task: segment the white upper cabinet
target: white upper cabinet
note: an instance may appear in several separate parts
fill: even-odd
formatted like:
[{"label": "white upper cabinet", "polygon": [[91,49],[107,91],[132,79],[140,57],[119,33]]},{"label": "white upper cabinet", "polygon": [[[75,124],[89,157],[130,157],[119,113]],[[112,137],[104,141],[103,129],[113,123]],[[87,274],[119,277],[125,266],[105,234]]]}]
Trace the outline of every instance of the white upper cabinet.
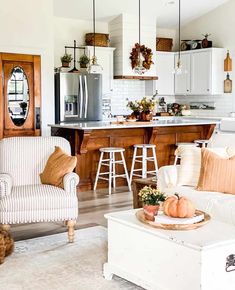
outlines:
[{"label": "white upper cabinet", "polygon": [[[223,79],[224,77],[223,66],[225,55],[225,50],[221,48],[209,48],[211,49],[206,49],[183,52],[181,59],[183,68],[182,69],[182,74],[179,75],[175,74],[175,95],[215,95],[223,93]],[[176,64],[178,57],[176,53],[175,58],[175,64]]]},{"label": "white upper cabinet", "polygon": [[158,50],[156,57],[156,67],[158,80],[156,82],[156,88],[158,92],[158,95],[162,96],[165,95],[174,95],[174,53],[170,52],[159,52]]},{"label": "white upper cabinet", "polygon": [[[190,53],[183,53],[181,55],[182,73],[178,74],[176,72],[175,77],[175,95],[185,95],[189,94],[191,89],[190,86],[190,65],[191,67],[190,58]],[[176,53],[175,56],[175,67],[177,66],[178,58],[178,53]]]},{"label": "white upper cabinet", "polygon": [[[107,96],[111,94],[113,90],[113,56],[115,48],[107,47],[96,47],[96,55],[98,64],[101,65],[102,69],[101,74],[102,72],[102,85],[103,97]],[[86,46],[86,52],[89,58],[92,58],[93,54],[93,47],[90,46]]]},{"label": "white upper cabinet", "polygon": [[191,54],[191,94],[198,94],[202,95],[211,93],[212,85],[211,81],[212,79],[212,56],[211,51],[205,51],[207,52],[199,51],[201,52],[196,52]]}]

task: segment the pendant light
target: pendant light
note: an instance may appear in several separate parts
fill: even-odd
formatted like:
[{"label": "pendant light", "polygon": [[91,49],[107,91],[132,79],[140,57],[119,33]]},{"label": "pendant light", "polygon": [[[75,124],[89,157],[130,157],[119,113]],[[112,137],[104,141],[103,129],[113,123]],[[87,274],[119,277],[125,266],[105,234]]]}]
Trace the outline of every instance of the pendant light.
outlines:
[{"label": "pendant light", "polygon": [[[178,49],[178,61],[177,59],[176,67],[174,71],[175,74],[182,74],[182,70],[181,53],[181,0],[179,0],[178,13],[179,18],[178,19],[178,42],[179,40]],[[185,72],[186,74],[186,71]]]},{"label": "pendant light", "polygon": [[134,72],[140,75],[143,75],[146,71],[147,70],[143,67],[141,59],[141,0],[139,0],[139,45],[138,60],[137,65],[134,69]]},{"label": "pendant light", "polygon": [[96,50],[96,5],[95,0],[93,0],[93,57],[91,59],[91,63],[89,67],[89,73],[101,73],[102,69],[103,70],[101,66],[97,63]]}]

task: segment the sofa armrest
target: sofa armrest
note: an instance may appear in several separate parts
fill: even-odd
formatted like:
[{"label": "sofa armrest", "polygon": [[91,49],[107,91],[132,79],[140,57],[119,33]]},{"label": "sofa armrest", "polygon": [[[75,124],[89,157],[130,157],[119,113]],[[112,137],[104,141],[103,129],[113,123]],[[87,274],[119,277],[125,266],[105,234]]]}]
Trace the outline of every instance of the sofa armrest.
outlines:
[{"label": "sofa armrest", "polygon": [[0,199],[4,198],[4,197],[9,195],[11,194],[12,186],[12,178],[9,174],[3,173],[1,173],[0,176]]},{"label": "sofa armrest", "polygon": [[69,193],[77,195],[75,194],[77,193],[76,188],[79,182],[79,177],[76,173],[72,172],[73,173],[69,173],[64,176],[63,180],[64,190]]},{"label": "sofa armrest", "polygon": [[178,171],[179,165],[173,166],[175,165],[172,165],[168,166],[164,166],[159,169],[158,174],[158,180],[157,185],[159,190],[164,191],[165,188],[168,188],[173,187],[177,185]]}]

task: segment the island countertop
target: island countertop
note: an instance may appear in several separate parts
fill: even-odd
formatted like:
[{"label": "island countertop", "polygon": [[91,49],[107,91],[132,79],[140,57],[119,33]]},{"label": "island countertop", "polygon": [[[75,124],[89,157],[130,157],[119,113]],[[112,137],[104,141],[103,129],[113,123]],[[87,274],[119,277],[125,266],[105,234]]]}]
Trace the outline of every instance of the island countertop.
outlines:
[{"label": "island countertop", "polygon": [[114,124],[109,121],[93,121],[87,122],[67,123],[53,124],[49,124],[50,127],[59,128],[69,129],[82,130],[95,130],[118,129],[137,128],[160,127],[183,126],[207,125],[215,124],[215,125],[220,123],[220,119],[212,119],[194,118],[173,117],[171,118],[160,118],[151,122],[125,122],[125,124]]},{"label": "island countertop", "polygon": [[[216,120],[193,118],[171,117],[163,118],[146,123],[140,122],[120,124],[113,124],[109,121],[95,122],[64,123],[60,124],[50,125],[51,129],[51,135],[64,137],[70,142],[72,154],[77,156],[77,161],[76,172],[80,177],[79,190],[89,190],[93,188],[100,154],[100,148],[105,147],[120,147],[125,149],[124,154],[128,170],[131,169],[133,154],[133,145],[138,144],[155,144],[158,166],[174,164],[176,144],[180,142],[193,142],[199,139],[209,139],[218,123],[220,123],[220,119]],[[99,180],[98,185],[99,188],[107,187],[107,182],[103,180]],[[125,185],[125,180],[121,178],[117,180],[117,185]],[[118,174],[124,174],[120,165],[117,169]],[[154,169],[150,161],[149,166],[150,171]]]}]

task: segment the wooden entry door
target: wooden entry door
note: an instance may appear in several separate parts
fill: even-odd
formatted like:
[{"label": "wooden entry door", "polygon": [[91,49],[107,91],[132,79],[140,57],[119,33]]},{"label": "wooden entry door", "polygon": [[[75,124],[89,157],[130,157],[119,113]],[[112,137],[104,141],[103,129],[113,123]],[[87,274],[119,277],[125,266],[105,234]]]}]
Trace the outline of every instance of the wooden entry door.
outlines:
[{"label": "wooden entry door", "polygon": [[0,138],[16,136],[37,136],[41,134],[40,125],[40,102],[41,98],[40,93],[40,56],[16,54],[0,53],[0,70],[1,74],[0,79],[0,84],[1,88],[0,95]]}]

